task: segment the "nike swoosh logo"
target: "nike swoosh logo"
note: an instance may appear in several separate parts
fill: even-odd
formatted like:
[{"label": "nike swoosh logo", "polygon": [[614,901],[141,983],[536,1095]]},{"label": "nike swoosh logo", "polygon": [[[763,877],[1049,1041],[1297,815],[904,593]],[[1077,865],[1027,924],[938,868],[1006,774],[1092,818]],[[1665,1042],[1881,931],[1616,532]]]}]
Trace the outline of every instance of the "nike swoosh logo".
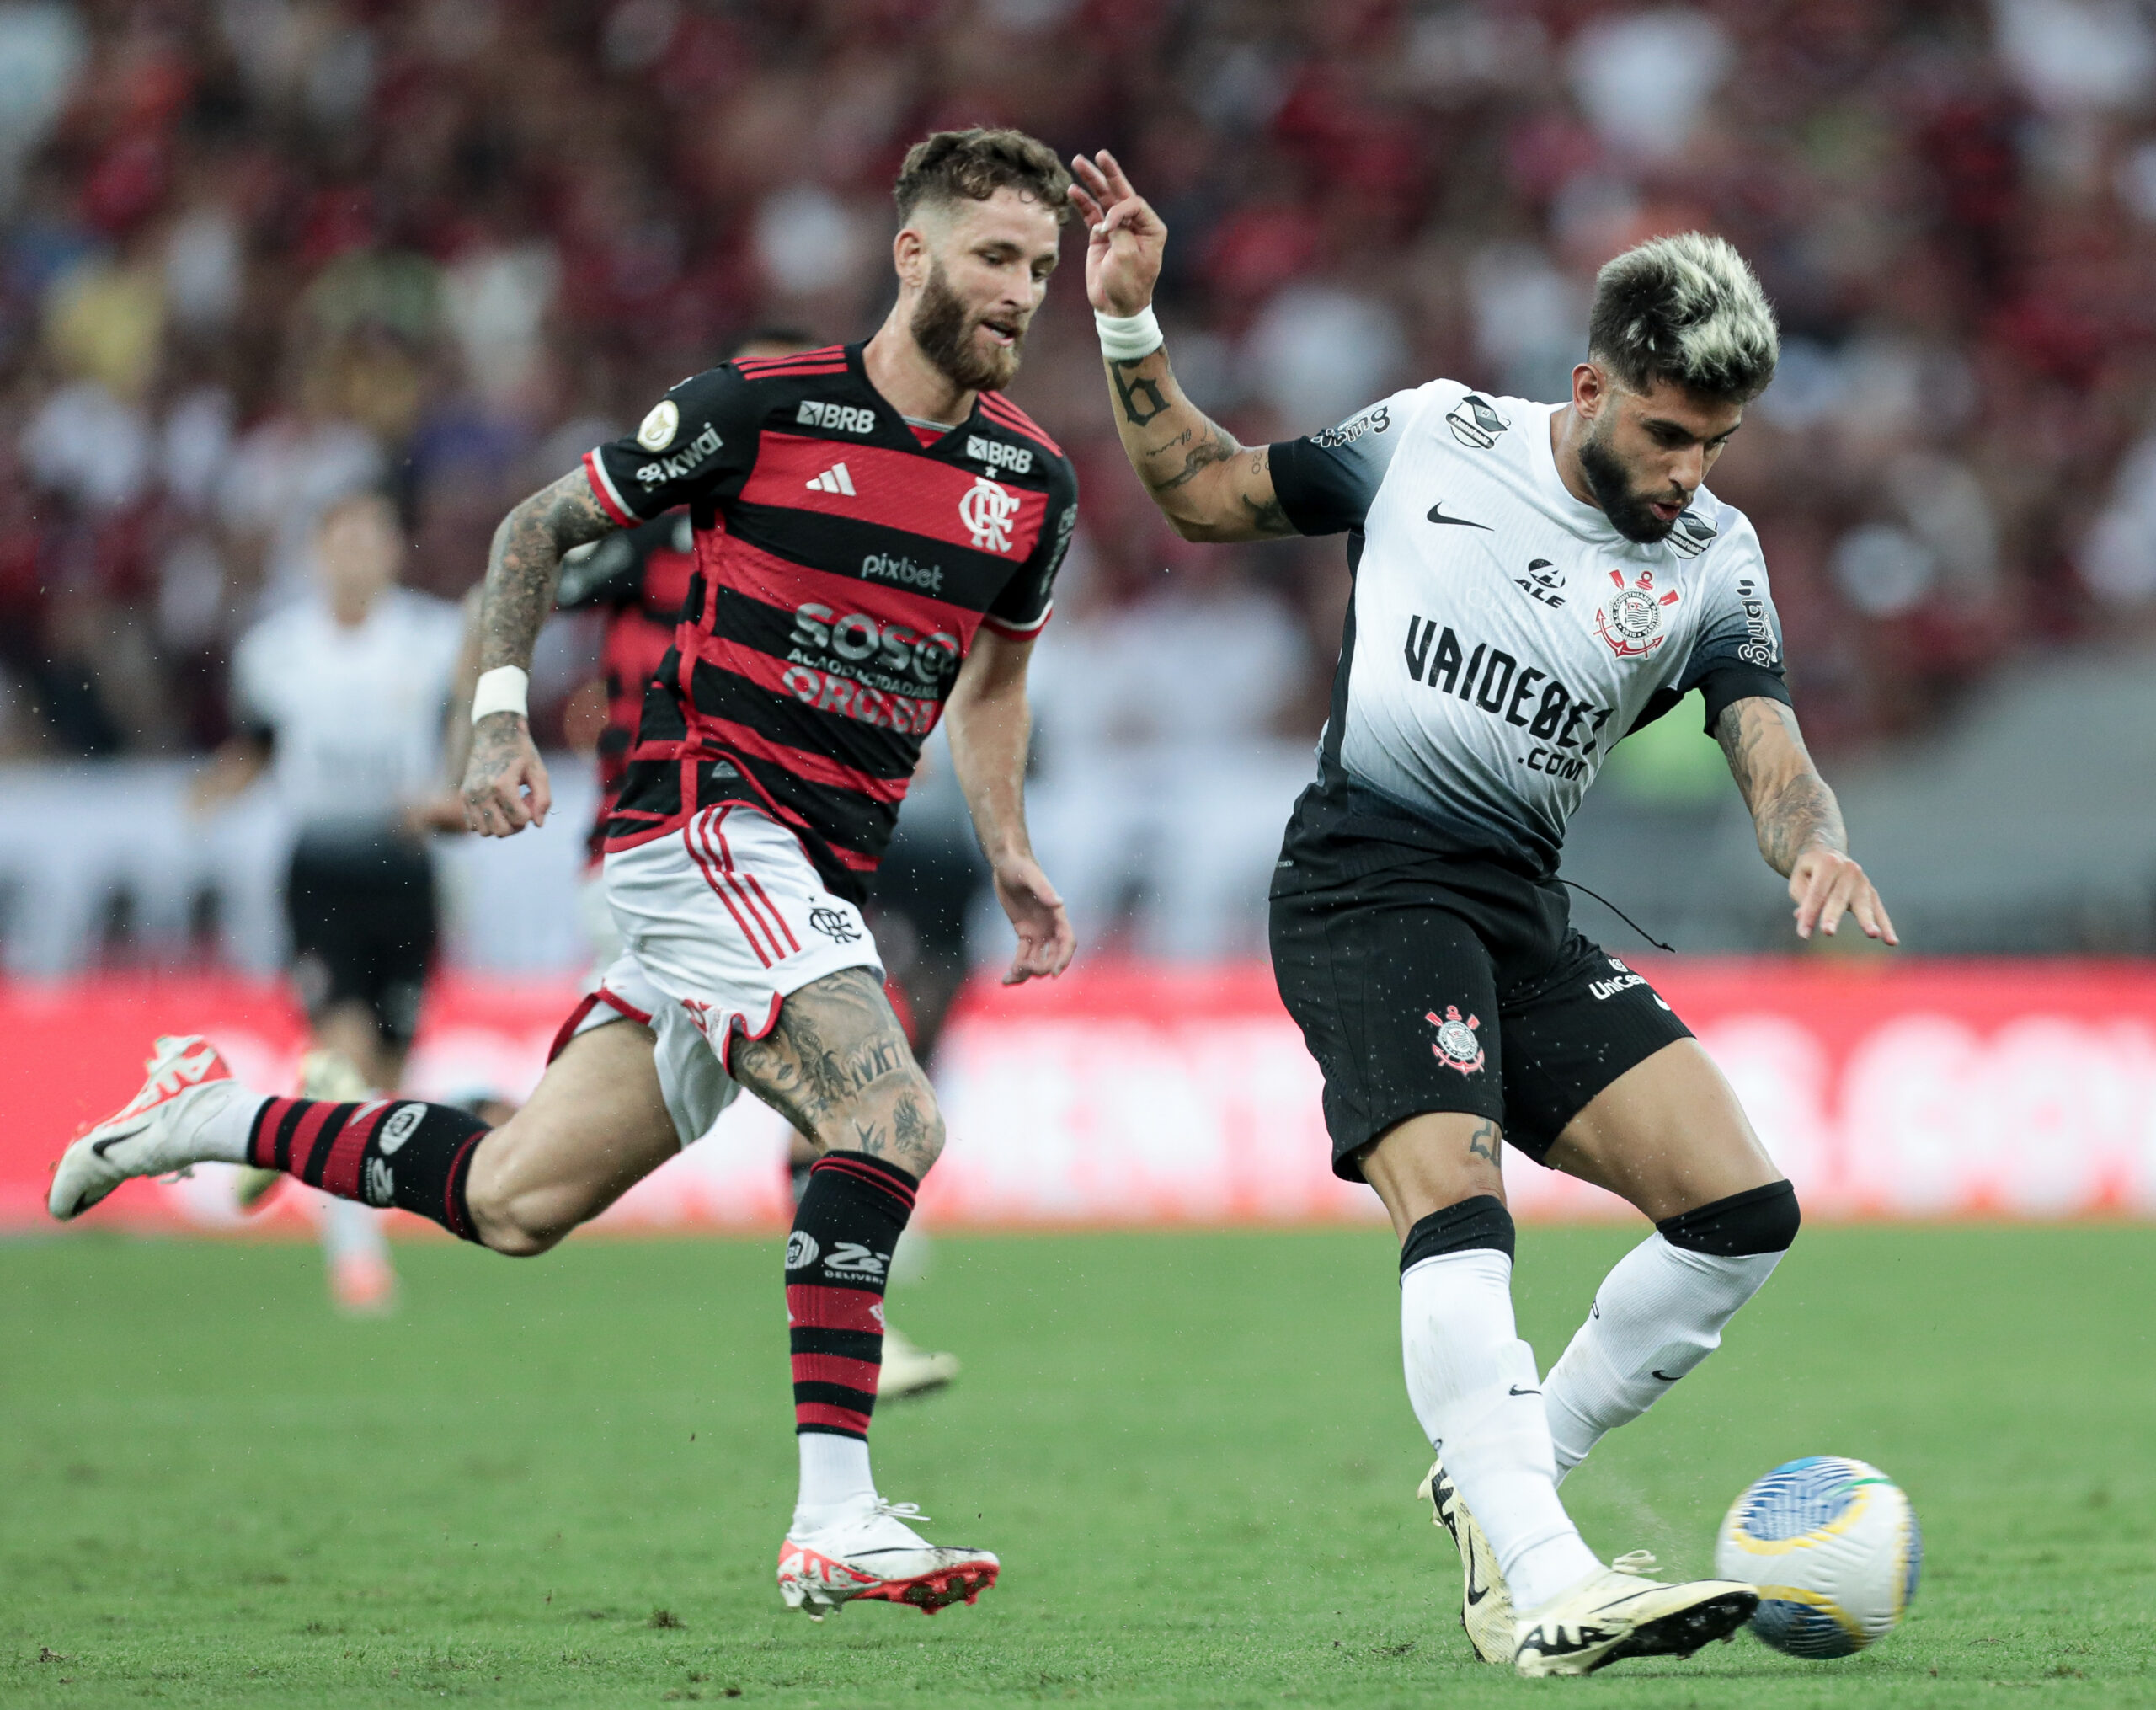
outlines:
[{"label": "nike swoosh logo", "polygon": [[1513,1397],[1540,1395],[1542,1392],[1538,1388],[1524,1388],[1516,1386],[1510,1387],[1509,1394]]},{"label": "nike swoosh logo", "polygon": [[1680,1375],[1674,1376],[1663,1373],[1658,1369],[1652,1369],[1651,1375],[1655,1378],[1664,1382],[1673,1383],[1678,1381]]},{"label": "nike swoosh logo", "polygon": [[1489,526],[1442,514],[1441,502],[1432,506],[1427,515],[1427,520],[1434,524],[1468,526],[1490,532]]},{"label": "nike swoosh logo", "polygon": [[1469,1607],[1476,1606],[1489,1595],[1489,1589],[1486,1585],[1478,1590],[1470,1585],[1467,1590],[1465,1599],[1466,1603]]},{"label": "nike swoosh logo", "polygon": [[102,1159],[105,1158],[108,1150],[114,1146],[137,1137],[141,1130],[137,1129],[125,1135],[113,1136],[93,1143],[92,1150],[94,1155]]}]

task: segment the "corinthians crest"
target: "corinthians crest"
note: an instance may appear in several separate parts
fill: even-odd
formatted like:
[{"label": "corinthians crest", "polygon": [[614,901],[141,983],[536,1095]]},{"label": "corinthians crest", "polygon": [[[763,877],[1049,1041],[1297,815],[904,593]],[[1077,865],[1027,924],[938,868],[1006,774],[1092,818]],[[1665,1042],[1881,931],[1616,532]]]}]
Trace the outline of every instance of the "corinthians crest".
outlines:
[{"label": "corinthians crest", "polygon": [[1425,1019],[1437,1029],[1437,1039],[1432,1048],[1433,1055],[1444,1066],[1468,1077],[1484,1069],[1486,1054],[1478,1039],[1479,1018],[1472,1014],[1463,1018],[1457,1006],[1448,1005],[1442,1015],[1434,1011],[1426,1013]]},{"label": "corinthians crest", "polygon": [[1678,603],[1680,594],[1673,589],[1657,593],[1652,570],[1643,569],[1630,582],[1620,570],[1608,573],[1615,590],[1605,600],[1596,617],[1596,631],[1620,658],[1643,657],[1657,649],[1667,638],[1663,631],[1664,610]]}]

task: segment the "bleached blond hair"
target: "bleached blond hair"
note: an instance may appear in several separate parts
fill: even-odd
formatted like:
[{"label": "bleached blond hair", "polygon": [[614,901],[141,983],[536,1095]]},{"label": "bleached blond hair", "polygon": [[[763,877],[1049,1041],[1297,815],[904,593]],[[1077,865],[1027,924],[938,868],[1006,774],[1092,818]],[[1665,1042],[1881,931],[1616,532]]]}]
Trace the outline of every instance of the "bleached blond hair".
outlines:
[{"label": "bleached blond hair", "polygon": [[1734,247],[1721,238],[1691,232],[1651,239],[1612,259],[1598,272],[1589,321],[1589,357],[1608,367],[1626,388],[1645,392],[1659,381],[1670,381],[1705,396],[1743,403],[1757,396],[1772,379],[1780,351],[1776,319],[1756,275]]}]

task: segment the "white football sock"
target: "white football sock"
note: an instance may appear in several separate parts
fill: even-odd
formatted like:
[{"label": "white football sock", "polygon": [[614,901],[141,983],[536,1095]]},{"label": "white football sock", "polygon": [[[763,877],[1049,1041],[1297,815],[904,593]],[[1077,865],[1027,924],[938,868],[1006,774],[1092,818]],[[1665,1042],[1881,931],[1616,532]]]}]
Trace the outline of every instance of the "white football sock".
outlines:
[{"label": "white football sock", "polygon": [[1620,1261],[1598,1289],[1593,1310],[1550,1373],[1544,1387],[1546,1413],[1560,1483],[1608,1431],[1637,1417],[1719,1345],[1721,1328],[1767,1280],[1782,1256],[1780,1253],[1722,1258],[1672,1245],[1657,1232]]},{"label": "white football sock", "polygon": [[829,1432],[812,1431],[798,1433],[800,1475],[799,1494],[789,1535],[802,1536],[866,1509],[878,1498],[866,1440]]},{"label": "white football sock", "polygon": [[1494,1549],[1516,1608],[1524,1613],[1539,1607],[1601,1567],[1568,1518],[1556,1494],[1551,1447],[1532,1350],[1518,1335],[1509,1291],[1512,1259],[1495,1248],[1476,1247],[1420,1260],[1401,1274],[1403,1354],[1409,1396],[1418,1419]]},{"label": "white football sock", "polygon": [[248,1141],[255,1118],[268,1099],[233,1081],[213,1082],[195,1091],[188,1101],[174,1136],[176,1145],[184,1148],[192,1162],[217,1162],[247,1164]]}]

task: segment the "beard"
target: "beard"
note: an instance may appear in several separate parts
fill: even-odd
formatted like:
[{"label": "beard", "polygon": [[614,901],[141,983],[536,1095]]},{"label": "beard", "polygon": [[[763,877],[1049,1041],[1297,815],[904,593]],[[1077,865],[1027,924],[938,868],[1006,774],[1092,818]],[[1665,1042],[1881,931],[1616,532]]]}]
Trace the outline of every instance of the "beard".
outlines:
[{"label": "beard", "polygon": [[910,323],[910,333],[929,361],[959,390],[1000,391],[1007,387],[1019,369],[1024,333],[1021,327],[1011,345],[981,351],[973,335],[979,322],[951,286],[939,261],[931,261],[930,275]]},{"label": "beard", "polygon": [[1665,522],[1649,508],[1649,499],[1633,491],[1626,468],[1605,440],[1604,428],[1609,418],[1606,417],[1580,442],[1580,466],[1594,499],[1614,527],[1627,539],[1643,545],[1662,542],[1675,526],[1675,518]]}]

